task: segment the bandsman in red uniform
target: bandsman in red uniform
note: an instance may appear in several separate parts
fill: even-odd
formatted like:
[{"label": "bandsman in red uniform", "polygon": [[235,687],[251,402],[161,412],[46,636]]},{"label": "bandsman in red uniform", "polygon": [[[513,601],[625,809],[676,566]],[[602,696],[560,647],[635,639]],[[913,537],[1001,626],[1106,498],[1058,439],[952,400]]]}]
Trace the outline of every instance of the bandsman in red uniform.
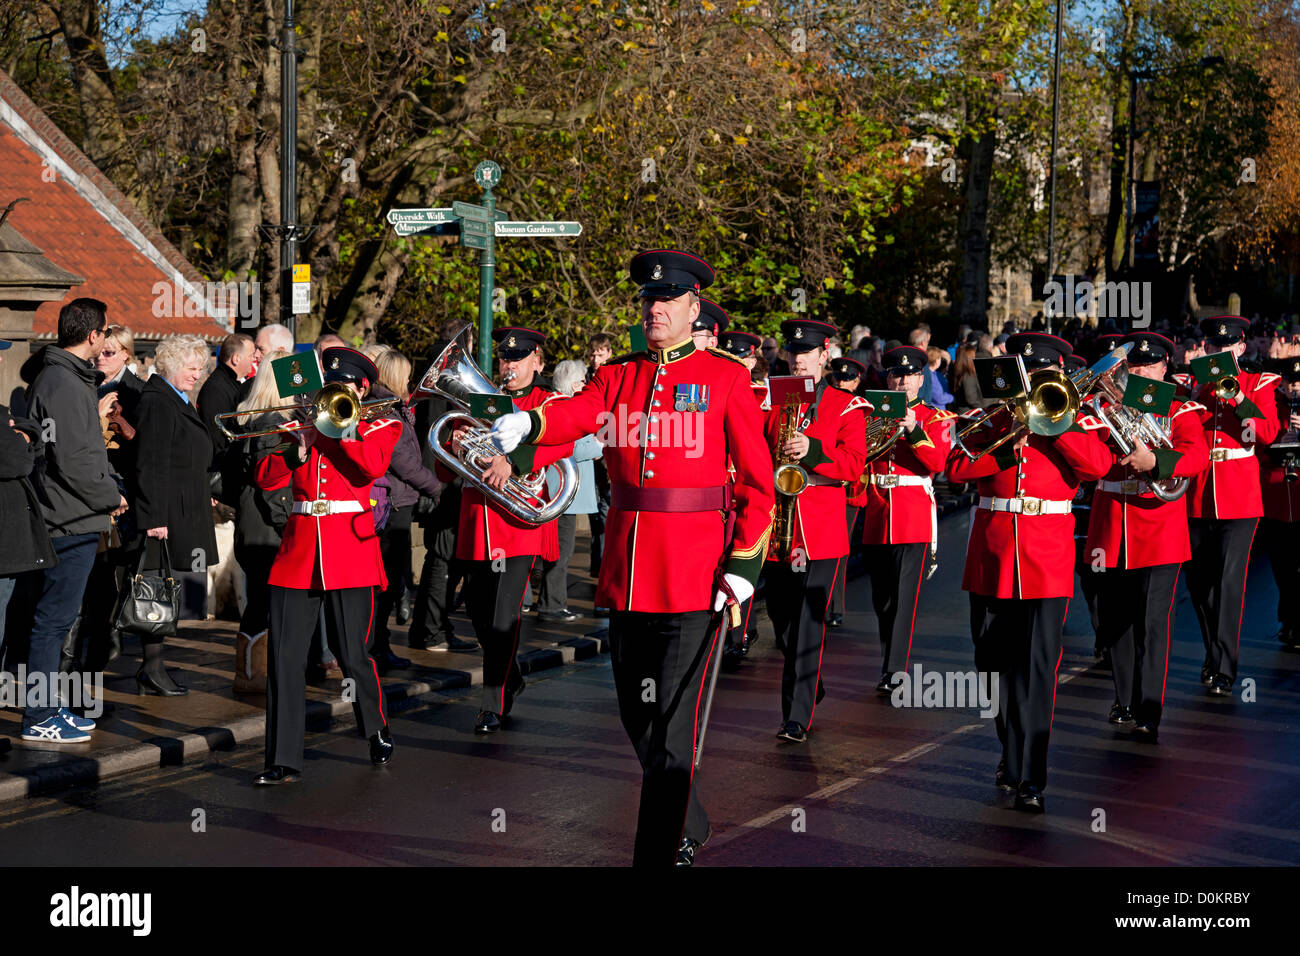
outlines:
[{"label": "bandsman in red uniform", "polygon": [[888,390],[906,392],[908,414],[898,422],[904,432],[885,455],[868,464],[860,479],[864,500],[864,566],[871,580],[873,606],[877,616],[882,647],[882,675],[876,692],[888,696],[894,685],[893,677],[907,669],[919,596],[928,557],[937,545],[937,517],[932,478],[946,468],[950,450],[950,423],[956,415],[924,405],[920,396],[928,363],[925,351],[913,346],[899,346],[884,353],[883,362]]},{"label": "bandsman in red uniform", "polygon": [[[1210,456],[1210,467],[1194,480],[1189,491],[1191,557],[1188,567],[1188,588],[1202,631],[1206,654],[1200,677],[1212,696],[1230,697],[1238,668],[1238,652],[1250,550],[1263,509],[1256,447],[1270,445],[1281,431],[1275,402],[1276,373],[1239,372],[1239,391],[1235,397],[1220,400],[1212,383],[1201,384],[1193,396],[1204,408],[1199,414]],[[1246,348],[1245,335],[1250,321],[1238,316],[1219,316],[1201,322],[1207,337],[1206,353],[1230,352],[1239,360]]]},{"label": "bandsman in red uniform", "polygon": [[720,336],[724,334],[730,322],[730,317],[722,307],[701,295],[700,302],[700,314],[692,324],[692,339],[697,349],[702,350],[719,347]]},{"label": "bandsman in red uniform", "polygon": [[[1027,434],[972,462],[957,446],[949,455],[948,474],[953,481],[978,481],[979,501],[973,517],[962,587],[971,594],[977,668],[999,672],[999,707],[995,722],[1003,751],[995,777],[998,788],[1016,791],[1016,809],[1043,813],[1048,747],[1062,647],[1063,622],[1074,587],[1074,554],[1072,500],[1080,482],[1100,478],[1111,466],[1111,453],[1097,434],[1105,427],[1093,417],[1081,413],[1067,432],[1055,437]],[[1072,349],[1063,339],[1044,333],[1024,332],[1009,337],[1006,352],[1021,355],[1029,371],[1060,365]]]},{"label": "bandsman in red uniform", "polygon": [[[484,653],[483,704],[475,719],[475,733],[486,734],[498,732],[525,684],[517,659],[522,603],[532,569],[538,560],[558,560],[558,519],[534,526],[511,515],[476,486],[467,482],[462,491],[455,557],[466,567],[466,609]],[[547,336],[531,328],[506,326],[493,330],[502,390],[520,412],[538,408],[557,399],[559,394],[535,383],[544,365],[543,348]],[[495,458],[483,476],[486,483],[500,491],[512,474],[526,474],[572,455],[573,443],[540,448],[527,447]],[[451,480],[451,472],[440,468],[440,477]],[[459,428],[452,438],[453,446],[462,432]]]},{"label": "bandsman in red uniform", "polygon": [[[846,489],[846,525],[850,546],[849,556],[841,562],[832,591],[830,607],[827,616],[827,627],[834,628],[842,626],[845,603],[849,558],[853,555],[856,527],[865,498],[865,486],[859,483],[849,485]],[[856,394],[866,373],[866,368],[860,361],[844,356],[828,361],[829,377],[835,387],[852,395]]]},{"label": "bandsman in red uniform", "polygon": [[633,258],[630,275],[641,287],[642,325],[650,349],[617,358],[602,366],[580,394],[527,412],[504,416],[493,426],[499,444],[508,451],[524,440],[542,447],[568,443],[585,434],[600,433],[612,487],[605,552],[595,602],[610,609],[610,646],[620,715],[644,770],[633,864],[689,866],[709,833],[708,821],[692,787],[696,742],[724,604],[750,597],[766,551],[773,513],[772,467],[762,436],[761,418],[744,364],[724,351],[696,349],[690,327],[699,313],[699,292],[713,281],[713,269],[695,255],[655,249]]},{"label": "bandsman in red uniform", "polygon": [[[1081,576],[1092,576],[1099,584],[1099,644],[1109,648],[1116,698],[1108,718],[1112,724],[1132,729],[1138,739],[1153,743],[1157,740],[1174,629],[1176,585],[1182,565],[1191,556],[1186,503],[1183,497],[1164,502],[1151,491],[1151,482],[1177,478],[1190,479],[1205,471],[1209,458],[1198,413],[1204,409],[1195,401],[1175,399],[1167,415],[1156,419],[1171,437],[1172,449],[1139,447],[1125,457],[1113,449],[1114,464],[1096,486]],[[1127,360],[1131,375],[1163,382],[1175,345],[1162,335],[1140,331],[1125,338],[1132,345]]]},{"label": "bandsman in red uniform", "polygon": [[[310,643],[323,607],[326,635],[337,654],[344,677],[354,682],[356,723],[369,741],[371,761],[377,765],[389,762],[393,750],[378,673],[366,645],[374,609],[374,589],[388,586],[370,504],[372,483],[386,472],[402,428],[399,418],[380,418],[356,423],[355,437],[331,438],[309,428],[293,433],[297,440],[282,453],[270,454],[256,466],[255,481],[265,492],[292,486],[292,510],[271,573],[267,701],[266,770],[255,779],[257,784],[279,784],[299,778],[303,765],[305,706],[305,671]],[[346,382],[361,400],[379,375],[372,361],[353,349],[339,347],[322,352],[325,382]]]},{"label": "bandsman in red uniform", "polygon": [[767,612],[784,655],[782,683],[782,724],[776,736],[790,742],[803,742],[812,727],[816,704],[821,695],[821,671],[825,637],[825,620],[839,565],[848,557],[848,536],[844,521],[847,505],[845,487],[861,474],[865,457],[865,401],[834,387],[823,375],[828,357],[824,343],[838,331],[831,324],[814,320],[794,320],[780,324],[793,376],[812,376],[816,388],[798,408],[798,430],[782,444],[783,405],[774,399],[763,428],[773,461],[794,459],[807,475],[807,484],[793,502],[793,539],[788,554],[770,553],[764,571]]},{"label": "bandsman in red uniform", "polygon": [[[766,410],[767,396],[766,380],[753,381],[753,371],[761,355],[760,350],[762,339],[751,333],[729,329],[719,336],[719,348],[741,360],[751,374],[750,386],[761,410]],[[721,660],[722,670],[734,673],[758,637],[756,623],[752,616],[753,596],[749,596],[740,605],[741,628],[727,630]],[[708,300],[701,299],[702,310]],[[728,470],[734,474],[734,466]]]},{"label": "bandsman in red uniform", "polygon": [[1261,479],[1264,515],[1261,532],[1279,594],[1277,614],[1280,626],[1276,636],[1286,646],[1300,649],[1300,446],[1300,430],[1300,357],[1275,360],[1272,370],[1282,378],[1275,395],[1280,433],[1276,441],[1277,449],[1260,456]]}]

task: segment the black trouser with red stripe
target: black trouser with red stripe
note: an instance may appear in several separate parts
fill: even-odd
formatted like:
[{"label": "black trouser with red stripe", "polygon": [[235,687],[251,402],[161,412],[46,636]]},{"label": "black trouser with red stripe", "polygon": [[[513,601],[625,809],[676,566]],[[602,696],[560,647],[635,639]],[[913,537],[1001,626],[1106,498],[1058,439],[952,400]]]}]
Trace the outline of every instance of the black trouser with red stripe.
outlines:
[{"label": "black trouser with red stripe", "polygon": [[1137,569],[1114,568],[1094,573],[1101,585],[1098,604],[1100,624],[1099,641],[1111,650],[1111,663],[1117,702],[1122,706],[1131,708],[1137,723],[1157,727],[1161,717],[1175,614],[1175,595],[1181,562]]},{"label": "black trouser with red stripe", "polygon": [[778,645],[783,647],[785,658],[782,679],[782,722],[794,721],[807,730],[811,728],[820,676],[825,636],[825,617],[839,565],[845,558],[808,559],[799,570],[784,562],[769,561],[765,566],[765,590],[767,610],[775,631]]},{"label": "black trouser with red stripe", "polygon": [[368,739],[387,725],[378,673],[366,647],[374,611],[374,587],[311,590],[271,586],[270,593],[266,750],[266,767],[281,766],[302,771],[305,727],[305,673],[309,648],[322,610],[329,644],[335,649],[344,678],[352,681],[354,711],[360,732]]},{"label": "black trouser with red stripe", "polygon": [[491,561],[467,562],[466,609],[483,652],[483,709],[500,715],[509,714],[515,693],[524,684],[517,658],[523,596],[537,556],[523,555]]},{"label": "black trouser with red stripe", "polygon": [[1190,518],[1189,523],[1191,558],[1187,568],[1188,589],[1201,629],[1206,652],[1205,663],[1212,675],[1223,674],[1235,682],[1247,573],[1251,547],[1259,519],[1204,519]]},{"label": "black trouser with red stripe", "polygon": [[641,763],[643,774],[633,862],[634,866],[672,866],[683,837],[703,843],[708,834],[708,820],[693,787],[694,750],[705,707],[709,668],[715,659],[718,617],[704,610],[674,614],[612,611],[609,626],[610,652],[621,720]]},{"label": "black trouser with red stripe", "polygon": [[1270,560],[1271,569],[1279,594],[1277,613],[1279,624],[1293,633],[1300,633],[1300,522],[1287,522],[1263,518],[1260,528],[1260,534]]},{"label": "black trouser with red stripe", "polygon": [[871,580],[873,606],[878,619],[882,651],[882,674],[888,677],[907,668],[921,583],[923,579],[928,543],[871,545],[864,547],[864,567]]},{"label": "black trouser with red stripe", "polygon": [[1045,789],[1048,744],[1053,714],[1058,672],[1062,654],[1062,631],[1069,598],[1001,599],[972,594],[972,626],[983,625],[983,631],[975,637],[977,669],[998,671],[999,706],[995,721],[1007,772],[1012,779],[1026,782],[1040,789]]}]

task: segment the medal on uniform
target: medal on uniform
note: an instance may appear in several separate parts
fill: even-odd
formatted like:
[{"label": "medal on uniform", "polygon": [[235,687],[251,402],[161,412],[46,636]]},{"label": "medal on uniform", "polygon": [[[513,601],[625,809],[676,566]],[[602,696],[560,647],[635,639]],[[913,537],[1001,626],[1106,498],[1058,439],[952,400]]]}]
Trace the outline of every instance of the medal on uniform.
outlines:
[{"label": "medal on uniform", "polygon": [[708,405],[708,386],[693,384],[683,384],[674,387],[674,409],[679,412],[690,411],[707,411]]}]

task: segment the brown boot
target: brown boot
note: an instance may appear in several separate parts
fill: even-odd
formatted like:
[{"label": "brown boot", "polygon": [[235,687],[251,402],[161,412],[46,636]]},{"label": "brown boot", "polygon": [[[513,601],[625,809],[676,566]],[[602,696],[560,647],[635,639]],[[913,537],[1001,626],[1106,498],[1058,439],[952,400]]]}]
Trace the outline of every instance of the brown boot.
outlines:
[{"label": "brown boot", "polygon": [[235,693],[265,694],[266,690],[267,674],[267,631],[250,637],[242,632],[237,635],[234,686]]}]

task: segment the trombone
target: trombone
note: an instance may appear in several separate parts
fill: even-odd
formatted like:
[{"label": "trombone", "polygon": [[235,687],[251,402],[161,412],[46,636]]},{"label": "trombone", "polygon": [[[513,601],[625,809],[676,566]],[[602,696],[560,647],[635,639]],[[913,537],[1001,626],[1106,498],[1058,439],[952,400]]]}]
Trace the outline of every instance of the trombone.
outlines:
[{"label": "trombone", "polygon": [[[337,439],[351,432],[359,421],[372,419],[379,413],[403,402],[400,398],[360,401],[345,383],[331,382],[320,388],[308,403],[298,403],[225,413],[215,416],[214,421],[223,434],[232,441],[249,438],[281,434],[313,427],[321,434]],[[246,416],[253,417],[275,411],[307,415],[302,418],[290,419],[278,427],[249,432],[235,431],[225,424],[225,420]]]},{"label": "trombone", "polygon": [[[1072,427],[1085,397],[1107,376],[1113,373],[1126,358],[1132,343],[1123,343],[1090,366],[1068,375],[1060,368],[1048,367],[1030,373],[1028,393],[1014,398],[1002,400],[976,417],[966,426],[954,434],[954,444],[974,462],[1010,441],[1017,440],[1027,433],[1050,437],[1058,436]],[[977,431],[999,436],[990,444],[972,448],[968,440]]]}]

